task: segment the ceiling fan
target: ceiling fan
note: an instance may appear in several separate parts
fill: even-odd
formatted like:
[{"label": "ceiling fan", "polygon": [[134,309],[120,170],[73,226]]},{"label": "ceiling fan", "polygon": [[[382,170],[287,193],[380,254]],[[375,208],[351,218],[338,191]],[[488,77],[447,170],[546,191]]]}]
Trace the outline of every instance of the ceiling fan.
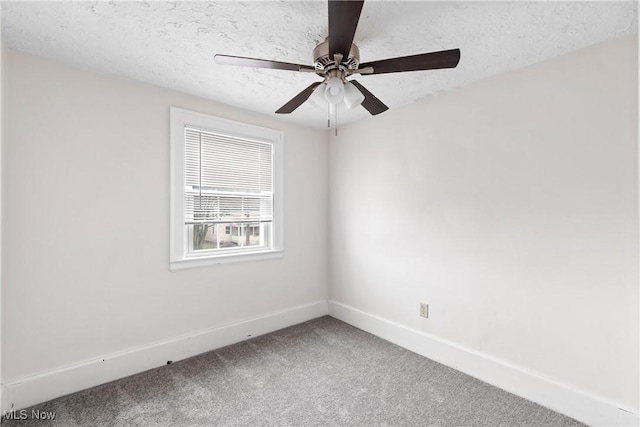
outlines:
[{"label": "ceiling fan", "polygon": [[213,58],[216,64],[254,67],[314,73],[324,78],[322,82],[314,82],[277,110],[277,114],[289,114],[308,100],[312,105],[319,106],[325,105],[329,107],[330,114],[336,111],[338,105],[345,105],[349,110],[361,104],[372,116],[385,111],[389,108],[356,80],[346,80],[353,74],[367,75],[436,69],[455,68],[460,60],[460,49],[455,49],[361,63],[358,47],[352,43],[364,2],[364,0],[328,0],[328,22],[329,34],[327,38],[313,49],[314,66],[267,60],[217,54]]}]

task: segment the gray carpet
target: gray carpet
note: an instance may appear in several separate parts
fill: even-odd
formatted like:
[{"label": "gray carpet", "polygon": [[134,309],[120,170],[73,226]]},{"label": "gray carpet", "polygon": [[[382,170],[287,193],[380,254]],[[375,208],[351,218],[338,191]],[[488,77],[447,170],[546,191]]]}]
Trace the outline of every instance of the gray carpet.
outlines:
[{"label": "gray carpet", "polygon": [[29,420],[4,420],[1,427],[57,426],[311,426],[580,426],[578,422],[404,349],[330,317],[326,316],[311,321],[87,390],[59,398],[27,410],[56,411],[55,421]]}]

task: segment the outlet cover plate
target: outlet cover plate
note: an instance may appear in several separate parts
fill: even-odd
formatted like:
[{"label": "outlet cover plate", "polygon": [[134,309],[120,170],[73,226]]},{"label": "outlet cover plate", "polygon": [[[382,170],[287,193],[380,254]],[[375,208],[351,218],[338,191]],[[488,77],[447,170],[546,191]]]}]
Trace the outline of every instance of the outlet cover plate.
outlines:
[{"label": "outlet cover plate", "polygon": [[420,303],[420,316],[426,318],[430,317],[429,316],[429,307],[427,303]]}]

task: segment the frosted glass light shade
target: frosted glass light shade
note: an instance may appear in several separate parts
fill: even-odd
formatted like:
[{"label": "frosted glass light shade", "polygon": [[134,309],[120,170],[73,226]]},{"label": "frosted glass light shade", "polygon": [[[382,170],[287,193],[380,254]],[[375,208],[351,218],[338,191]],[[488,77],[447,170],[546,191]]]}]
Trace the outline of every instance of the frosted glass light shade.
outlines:
[{"label": "frosted glass light shade", "polygon": [[352,83],[348,82],[344,85],[344,102],[348,109],[352,109],[360,105],[364,100],[364,96]]},{"label": "frosted glass light shade", "polygon": [[339,104],[343,99],[345,94],[345,90],[344,85],[342,81],[339,77],[332,77],[327,81],[326,86],[324,93],[327,102],[331,104]]},{"label": "frosted glass light shade", "polygon": [[326,109],[327,102],[325,98],[325,94],[326,84],[322,83],[322,84],[318,85],[309,98],[308,101],[313,107],[320,109]]}]

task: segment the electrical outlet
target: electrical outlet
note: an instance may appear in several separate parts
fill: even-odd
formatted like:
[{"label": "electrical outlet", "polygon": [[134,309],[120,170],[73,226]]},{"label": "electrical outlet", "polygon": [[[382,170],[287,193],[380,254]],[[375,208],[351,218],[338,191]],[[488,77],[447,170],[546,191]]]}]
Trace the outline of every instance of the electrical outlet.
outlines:
[{"label": "electrical outlet", "polygon": [[420,316],[426,318],[430,317],[429,316],[429,307],[427,303],[420,303]]}]

